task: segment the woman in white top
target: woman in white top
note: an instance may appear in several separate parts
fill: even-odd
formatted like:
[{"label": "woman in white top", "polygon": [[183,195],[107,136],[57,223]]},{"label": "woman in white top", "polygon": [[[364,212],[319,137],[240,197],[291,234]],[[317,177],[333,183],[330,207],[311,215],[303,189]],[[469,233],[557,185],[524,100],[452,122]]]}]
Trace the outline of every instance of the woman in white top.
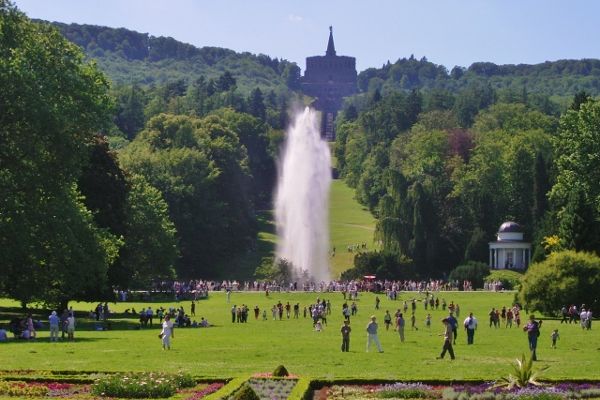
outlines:
[{"label": "woman in white top", "polygon": [[173,323],[170,319],[170,315],[166,315],[164,320],[162,324],[162,329],[161,333],[162,337],[162,343],[163,349],[169,349],[170,351],[170,338],[175,336],[174,335],[173,327]]}]

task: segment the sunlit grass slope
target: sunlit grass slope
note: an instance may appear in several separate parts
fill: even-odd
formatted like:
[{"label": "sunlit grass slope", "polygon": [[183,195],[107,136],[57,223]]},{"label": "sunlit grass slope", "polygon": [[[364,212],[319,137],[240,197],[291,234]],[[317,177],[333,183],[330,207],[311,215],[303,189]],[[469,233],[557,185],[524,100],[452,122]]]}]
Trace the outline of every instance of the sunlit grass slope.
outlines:
[{"label": "sunlit grass slope", "polygon": [[347,250],[348,246],[365,243],[368,251],[374,249],[373,236],[375,225],[375,219],[368,210],[358,203],[354,198],[354,190],[346,185],[344,181],[340,180],[333,180],[330,201],[330,233],[332,245],[336,248],[335,256],[330,258],[333,277],[338,277],[345,270],[352,266],[355,253]]}]

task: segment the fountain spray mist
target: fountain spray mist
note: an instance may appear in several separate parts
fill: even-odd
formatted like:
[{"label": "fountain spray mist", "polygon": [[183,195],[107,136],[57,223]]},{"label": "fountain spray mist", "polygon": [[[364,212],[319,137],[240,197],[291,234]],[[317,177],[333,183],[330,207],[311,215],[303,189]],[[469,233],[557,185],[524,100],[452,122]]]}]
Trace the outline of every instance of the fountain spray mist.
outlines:
[{"label": "fountain spray mist", "polygon": [[304,111],[296,114],[293,124],[288,130],[285,144],[279,167],[279,174],[275,204],[275,214],[278,238],[277,249],[277,259],[285,259],[293,264],[298,278],[304,272],[317,281],[326,281],[330,279],[329,266],[329,218],[328,213],[331,178],[331,158],[328,143],[321,139],[317,113],[307,107]]}]

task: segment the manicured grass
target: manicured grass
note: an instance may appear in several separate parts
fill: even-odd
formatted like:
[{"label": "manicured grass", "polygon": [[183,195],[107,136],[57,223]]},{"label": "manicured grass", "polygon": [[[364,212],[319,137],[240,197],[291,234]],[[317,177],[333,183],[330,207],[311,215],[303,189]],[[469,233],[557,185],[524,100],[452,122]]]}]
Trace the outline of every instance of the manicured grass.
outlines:
[{"label": "manicured grass", "polygon": [[[492,307],[510,306],[515,293],[459,292],[440,293],[441,298],[461,304],[460,324],[471,309],[480,322],[473,346],[466,346],[466,334],[460,328],[456,348],[456,361],[435,359],[442,347],[440,318],[448,314],[440,309],[432,311],[433,326],[428,330],[424,325],[426,311],[419,301],[416,314],[419,331],[411,331],[408,323],[405,343],[400,343],[396,331],[384,331],[383,316],[386,308],[393,312],[402,306],[402,301],[391,301],[382,296],[381,310],[374,310],[374,294],[362,294],[358,302],[359,312],[351,321],[352,331],[349,354],[340,352],[340,336],[342,295],[338,293],[272,293],[269,298],[262,293],[233,293],[229,305],[224,293],[211,293],[209,299],[198,302],[196,320],[203,316],[216,326],[209,328],[176,328],[172,351],[162,351],[158,337],[159,327],[136,330],[136,318],[117,316],[114,325],[117,329],[110,331],[81,330],[93,326],[79,317],[75,342],[49,343],[47,331],[40,331],[36,341],[12,341],[0,344],[1,369],[69,370],[86,371],[186,371],[196,375],[223,378],[262,372],[270,372],[281,363],[293,374],[331,379],[348,378],[379,378],[403,380],[446,379],[451,380],[474,379],[493,380],[510,373],[509,363],[528,351],[526,335],[521,329],[488,328],[487,314]],[[558,321],[546,320],[542,327],[536,367],[550,366],[542,377],[554,379],[600,379],[600,335],[595,325],[591,331],[583,331],[578,325],[560,325]],[[255,305],[268,310],[278,301],[300,302],[301,308],[315,301],[318,296],[332,302],[333,312],[323,332],[315,332],[309,319],[290,320],[273,321],[268,311],[268,321],[254,320],[252,309]],[[365,327],[371,314],[377,315],[380,325],[379,336],[386,353],[365,352],[366,336]],[[190,302],[120,303],[111,305],[114,311],[121,312],[128,308],[182,306],[189,312]],[[248,304],[251,310],[248,324],[231,323],[230,310],[232,304]],[[19,306],[15,301],[0,300],[0,317],[5,323],[7,307]],[[561,335],[557,349],[550,349],[550,331],[558,327]],[[88,303],[72,303],[75,310],[88,311],[94,306]],[[403,293],[400,300],[421,299],[417,293]]]},{"label": "manicured grass", "polygon": [[333,180],[330,201],[330,234],[332,246],[336,248],[335,256],[331,258],[330,263],[332,274],[334,278],[338,277],[345,270],[352,267],[354,258],[356,252],[348,252],[348,246],[365,243],[367,246],[367,250],[372,250],[376,247],[373,242],[373,237],[375,226],[375,219],[368,210],[358,203],[354,198],[354,189],[348,187],[344,181],[340,180]]}]

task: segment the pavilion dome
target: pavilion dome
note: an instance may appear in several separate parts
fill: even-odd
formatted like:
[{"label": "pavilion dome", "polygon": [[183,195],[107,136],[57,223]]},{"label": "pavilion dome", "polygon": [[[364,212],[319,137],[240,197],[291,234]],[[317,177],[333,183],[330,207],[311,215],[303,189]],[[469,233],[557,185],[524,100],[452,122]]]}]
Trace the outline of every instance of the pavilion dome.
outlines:
[{"label": "pavilion dome", "polygon": [[503,223],[500,227],[498,231],[498,233],[519,233],[523,232],[523,230],[521,226],[517,223],[512,221],[508,221]]}]

